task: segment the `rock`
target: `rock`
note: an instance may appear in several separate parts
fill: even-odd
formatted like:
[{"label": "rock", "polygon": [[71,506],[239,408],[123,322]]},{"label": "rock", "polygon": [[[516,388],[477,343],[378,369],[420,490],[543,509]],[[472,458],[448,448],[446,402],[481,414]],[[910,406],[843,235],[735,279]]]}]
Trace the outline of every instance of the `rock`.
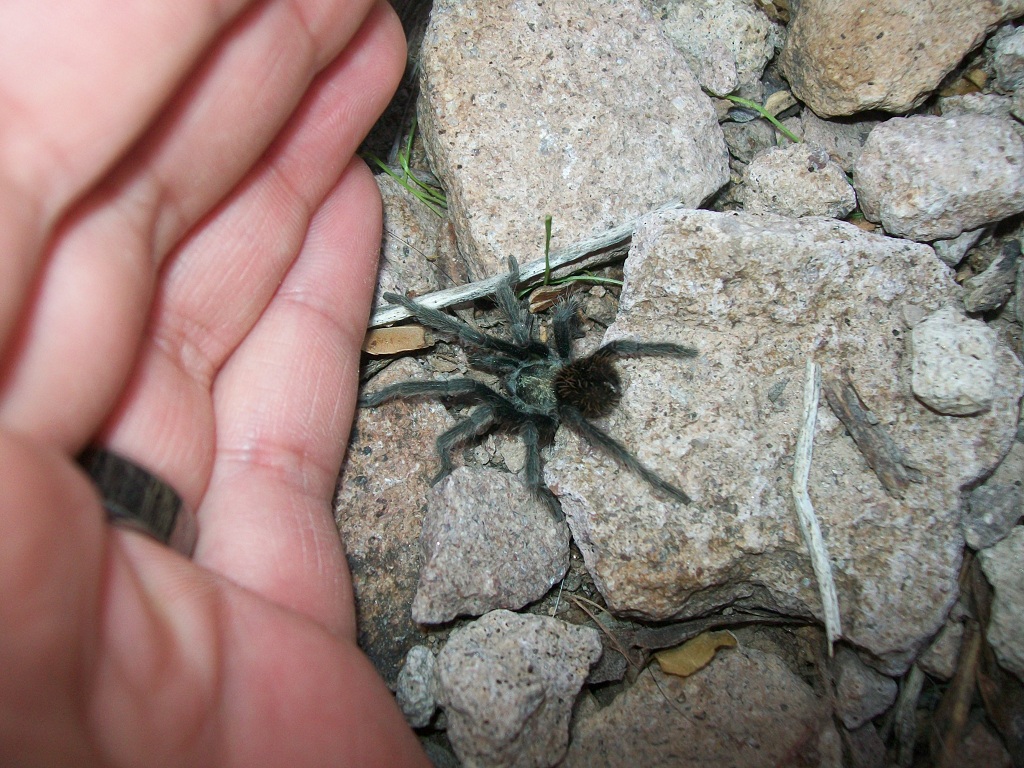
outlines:
[{"label": "rock", "polygon": [[932,643],[921,655],[917,661],[917,665],[929,675],[939,680],[948,680],[952,678],[957,668],[958,658],[964,631],[964,627],[962,621],[950,619],[940,631]]},{"label": "rock", "polygon": [[981,228],[974,230],[966,231],[954,238],[947,240],[938,240],[932,243],[937,256],[947,265],[954,268],[961,262],[970,249],[974,247],[988,230],[987,228]]},{"label": "rock", "polygon": [[526,450],[521,440],[518,439],[514,440],[506,440],[502,441],[499,448],[499,452],[506,467],[511,473],[518,473],[524,468],[526,461]]},{"label": "rock", "polygon": [[662,22],[665,33],[682,53],[687,63],[703,87],[719,97],[738,91],[739,95],[760,102],[763,94],[760,79],[766,64],[774,56],[776,43],[781,47],[781,30],[767,16],[747,0],[669,0],[663,3]]},{"label": "rock", "polygon": [[738,648],[720,653],[708,666],[685,679],[665,674],[652,665],[606,708],[583,713],[574,725],[571,745],[564,763],[565,768],[592,768],[634,766],[649,768],[726,768],[730,766],[830,765],[821,753],[821,742],[834,733],[828,710],[805,683],[792,673],[779,658],[754,649]]},{"label": "rock", "polygon": [[433,653],[425,646],[415,646],[407,653],[405,662],[398,676],[396,691],[396,700],[411,727],[420,728],[429,724],[437,707],[436,661]]},{"label": "rock", "polygon": [[870,134],[854,171],[854,186],[865,217],[874,222],[880,222],[887,232],[921,241],[952,238],[964,231],[999,221],[1024,209],[1024,141],[1008,121],[981,115],[959,115],[948,117],[921,115],[908,118],[895,118],[879,125]]},{"label": "rock", "polygon": [[1006,303],[1013,291],[1021,251],[1019,242],[1015,240],[1008,240],[1003,245],[998,256],[983,272],[965,281],[964,286],[967,292],[964,301],[967,312],[976,313],[990,312],[1000,308]]},{"label": "rock", "polygon": [[799,118],[800,124],[799,133],[805,141],[826,148],[831,158],[836,161],[847,174],[852,171],[867,138],[873,128],[879,124],[880,120],[868,120],[846,121],[824,120],[816,115],[810,109],[804,108]]},{"label": "rock", "polygon": [[1024,474],[1021,470],[1021,454],[1024,450],[1020,443],[1015,443],[1016,460],[1010,463],[1020,472],[1014,477],[1004,478],[1009,482],[1000,482],[994,477],[971,492],[969,499],[969,511],[963,521],[964,536],[968,545],[976,550],[986,549],[1006,537],[1024,514],[1024,490],[1021,485]]},{"label": "rock", "polygon": [[914,327],[911,335],[912,351],[912,388],[915,395],[929,407],[943,414],[962,416],[978,414],[990,407],[997,394],[996,378],[1000,365],[997,353],[999,345],[997,334],[982,321],[969,319],[950,306],[935,312]]},{"label": "rock", "polygon": [[454,631],[438,657],[439,698],[448,718],[448,736],[459,758],[468,766],[550,766],[558,763],[566,751],[570,713],[588,670],[602,652],[599,634],[595,629],[567,624],[557,619],[529,614],[521,615],[501,610],[492,612],[472,624]]},{"label": "rock", "polygon": [[695,207],[728,180],[727,152],[713,107],[677,51],[640,0],[565,0],[549,3],[496,3],[460,0],[436,0],[423,44],[418,124],[433,167],[448,192],[449,211],[461,250],[475,257],[492,273],[504,272],[509,253],[525,262],[543,257],[545,213],[553,215],[553,248],[575,243],[677,198]]},{"label": "rock", "polygon": [[1009,34],[1003,36],[995,43],[992,61],[996,74],[996,85],[1005,92],[1013,92],[1021,88],[1024,83],[1024,28],[1017,27]]},{"label": "rock", "polygon": [[769,148],[775,146],[775,128],[765,120],[757,120],[742,123],[728,122],[722,125],[723,134],[732,157],[743,163],[749,163],[757,153]]},{"label": "rock", "polygon": [[1024,326],[1024,261],[1019,260],[1014,292],[1016,299],[1016,316],[1018,324]]},{"label": "rock", "polygon": [[744,186],[739,193],[739,198],[748,213],[774,213],[791,217],[813,216],[846,217],[856,206],[856,198],[842,168],[830,159],[825,149],[805,142],[784,147],[772,147],[760,153],[752,159],[744,174]]},{"label": "rock", "polygon": [[383,237],[377,289],[377,305],[387,303],[378,297],[384,292],[418,295],[445,288],[445,282],[432,259],[444,242],[443,231],[447,222],[413,196],[389,175],[382,173],[376,176],[383,203]]},{"label": "rock", "polygon": [[568,531],[563,521],[555,519],[546,502],[531,494],[518,477],[497,470],[462,467],[453,472],[436,486],[428,496],[421,540],[425,560],[412,608],[413,618],[418,622],[428,624],[442,623],[461,615],[479,615],[495,608],[519,608],[541,597],[563,577],[568,567],[569,549]]},{"label": "rock", "polygon": [[886,746],[873,723],[868,723],[858,729],[846,733],[846,742],[849,748],[851,768],[886,768],[888,764],[886,760]]},{"label": "rock", "polygon": [[967,732],[957,749],[956,756],[950,761],[950,765],[965,766],[985,766],[985,768],[1013,768],[1014,763],[1002,740],[995,734],[981,721],[977,721],[969,725]]},{"label": "rock", "polygon": [[1011,103],[1010,110],[1011,114],[1019,120],[1024,122],[1024,88],[1015,92],[1011,98]]},{"label": "rock", "polygon": [[855,3],[844,0],[802,0],[795,8],[779,63],[795,94],[821,117],[830,117],[874,110],[903,113],[919,105],[953,68],[1000,22],[1019,14],[1019,2],[977,2],[973,0],[945,0],[908,4],[900,0],[877,0],[871,3]]},{"label": "rock", "polygon": [[993,587],[995,593],[989,625],[986,634],[987,639],[995,652],[1001,666],[1024,679],[1024,527],[1018,525],[1007,537],[997,544],[978,553],[978,557],[986,577]]},{"label": "rock", "polygon": [[[394,688],[408,649],[427,640],[423,630],[412,620],[410,610],[422,562],[420,536],[430,478],[438,463],[433,441],[455,422],[440,402],[394,402],[376,408],[358,410],[335,502],[335,515],[344,544],[355,590],[360,644],[390,687]],[[381,386],[408,379],[431,378],[428,367],[406,358],[393,364],[373,381]]]},{"label": "rock", "polygon": [[996,94],[976,93],[967,94],[953,95],[939,98],[938,103],[942,116],[950,116],[968,114],[980,114],[998,118],[1010,118],[1011,101],[1009,97]]},{"label": "rock", "polygon": [[425,738],[421,738],[420,743],[424,750],[430,763],[433,768],[463,768],[462,763],[448,747],[447,743],[442,744],[438,740]]},{"label": "rock", "polygon": [[876,656],[878,670],[897,675],[942,625],[955,596],[963,543],[960,527],[961,489],[989,475],[1013,442],[1023,385],[1021,364],[1005,346],[997,347],[997,393],[988,412],[970,419],[940,415],[922,405],[912,394],[905,316],[928,313],[955,301],[961,290],[929,247],[872,234],[836,220],[685,211],[653,215],[638,228],[627,262],[619,316],[604,337],[678,342],[698,348],[697,360],[642,359],[621,363],[624,402],[601,424],[643,462],[694,497],[689,507],[670,502],[562,429],[544,471],[548,486],[557,494],[589,571],[613,613],[661,621],[698,616],[728,605],[766,607],[794,615],[821,614],[818,593],[791,505],[792,457],[798,431],[806,359],[814,356],[827,378],[848,371],[866,405],[925,478],[898,500],[888,495],[845,430],[823,402],[819,407],[809,488],[834,566],[845,637]]},{"label": "rock", "polygon": [[895,680],[879,673],[864,664],[854,651],[844,647],[838,650],[835,657],[836,705],[837,713],[848,729],[857,729],[887,710],[894,703],[898,690]]}]

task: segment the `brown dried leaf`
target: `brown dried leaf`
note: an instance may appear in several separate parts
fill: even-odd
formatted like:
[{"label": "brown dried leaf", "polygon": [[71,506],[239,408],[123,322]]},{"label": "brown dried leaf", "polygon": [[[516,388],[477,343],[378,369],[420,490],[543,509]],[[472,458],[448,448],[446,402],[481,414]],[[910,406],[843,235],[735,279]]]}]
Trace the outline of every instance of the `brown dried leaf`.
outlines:
[{"label": "brown dried leaf", "polygon": [[681,677],[687,677],[706,666],[714,657],[718,649],[724,647],[734,647],[738,644],[735,636],[726,630],[704,633],[674,648],[656,653],[655,656],[663,672]]},{"label": "brown dried leaf", "polygon": [[434,342],[433,338],[422,325],[405,325],[371,330],[364,336],[363,351],[371,355],[389,355],[422,349],[432,346]]},{"label": "brown dried leaf", "polygon": [[529,311],[534,314],[542,312],[554,305],[558,298],[566,292],[567,286],[542,285],[532,291],[529,295]]}]

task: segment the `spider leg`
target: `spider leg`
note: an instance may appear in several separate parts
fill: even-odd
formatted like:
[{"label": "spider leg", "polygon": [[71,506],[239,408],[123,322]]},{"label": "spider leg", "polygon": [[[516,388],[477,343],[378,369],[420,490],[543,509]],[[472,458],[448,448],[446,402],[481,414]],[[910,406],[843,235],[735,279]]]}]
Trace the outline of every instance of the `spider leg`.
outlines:
[{"label": "spider leg", "polygon": [[508,259],[509,272],[507,276],[498,286],[494,295],[499,306],[509,321],[514,343],[520,347],[529,347],[532,342],[532,318],[524,311],[520,302],[516,297],[514,292],[519,280],[519,272],[518,263],[511,255]]},{"label": "spider leg", "polygon": [[540,433],[536,424],[532,421],[527,421],[522,425],[521,433],[526,450],[526,460],[524,468],[524,482],[534,495],[544,500],[559,520],[564,519],[561,509],[553,493],[544,485],[541,470],[540,443]]},{"label": "spider leg", "polygon": [[404,398],[427,397],[431,396],[438,397],[462,398],[497,404],[502,407],[512,407],[504,398],[479,381],[465,378],[439,381],[406,381],[387,386],[375,392],[363,394],[359,400],[359,407],[374,407],[393,399]]},{"label": "spider leg", "polygon": [[573,332],[580,300],[575,296],[570,296],[557,303],[553,314],[552,323],[554,334],[555,348],[559,356],[564,360],[571,360]]},{"label": "spider leg", "polygon": [[501,373],[510,373],[520,366],[522,362],[520,358],[515,358],[499,353],[487,354],[489,353],[469,353],[467,357],[469,364],[473,367]]},{"label": "spider leg", "polygon": [[517,356],[520,350],[516,345],[499,338],[481,332],[469,325],[442,312],[422,305],[404,296],[389,292],[383,294],[383,298],[390,303],[405,307],[417,321],[431,328],[456,337],[467,344],[481,348],[492,349],[505,354]]},{"label": "spider leg", "polygon": [[692,358],[700,353],[694,348],[667,342],[643,342],[627,339],[618,339],[602,346],[592,354],[596,356],[603,356],[607,358],[613,358],[636,356],[670,356]]},{"label": "spider leg", "polygon": [[642,478],[657,490],[670,497],[685,504],[689,504],[691,500],[687,494],[662,478],[646,467],[613,437],[587,420],[577,409],[570,407],[563,407],[558,411],[563,421],[583,438],[597,447],[622,465]]},{"label": "spider leg", "polygon": [[452,471],[451,452],[456,445],[485,431],[498,420],[514,418],[517,412],[513,403],[481,382],[472,379],[464,378],[444,381],[412,381],[400,382],[383,388],[379,391],[363,395],[359,402],[360,407],[374,407],[392,399],[433,396],[467,400],[481,403],[467,417],[440,435],[436,441],[436,449],[440,459],[440,468],[430,483],[435,484]]},{"label": "spider leg", "polygon": [[494,423],[494,410],[490,405],[484,404],[473,410],[466,419],[462,420],[439,436],[436,441],[436,448],[440,461],[440,468],[430,481],[433,486],[450,473],[453,467],[451,457],[451,453],[454,447],[464,441],[483,432]]}]

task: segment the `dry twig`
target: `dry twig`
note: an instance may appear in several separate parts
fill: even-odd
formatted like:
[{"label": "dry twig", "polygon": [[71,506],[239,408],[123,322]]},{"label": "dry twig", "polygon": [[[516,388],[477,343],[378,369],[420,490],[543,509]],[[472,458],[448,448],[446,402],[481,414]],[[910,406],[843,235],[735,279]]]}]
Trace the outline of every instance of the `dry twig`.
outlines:
[{"label": "dry twig", "polygon": [[899,500],[911,482],[921,482],[921,473],[907,464],[901,451],[873,414],[862,406],[859,396],[850,382],[831,379],[824,381],[823,389],[829,406],[850,433],[855,443],[889,494]]},{"label": "dry twig", "polygon": [[[608,230],[594,237],[551,253],[549,259],[551,270],[579,261],[592,254],[619,245],[625,245],[641,221],[653,213],[686,209],[681,203],[674,202],[654,210],[650,213]],[[423,295],[416,298],[417,303],[435,309],[440,309],[491,295],[506,276],[502,274],[472,283]],[[370,319],[369,328],[376,328],[408,318],[410,314],[406,307],[386,306],[374,312]],[[520,281],[526,282],[545,273],[545,260],[541,258],[520,267]]]},{"label": "dry twig", "polygon": [[830,656],[834,644],[842,635],[840,611],[830,560],[815,512],[808,493],[808,484],[813,448],[813,441],[821,384],[820,367],[811,360],[807,360],[802,423],[796,446],[792,490],[800,530],[809,552],[819,590]]}]

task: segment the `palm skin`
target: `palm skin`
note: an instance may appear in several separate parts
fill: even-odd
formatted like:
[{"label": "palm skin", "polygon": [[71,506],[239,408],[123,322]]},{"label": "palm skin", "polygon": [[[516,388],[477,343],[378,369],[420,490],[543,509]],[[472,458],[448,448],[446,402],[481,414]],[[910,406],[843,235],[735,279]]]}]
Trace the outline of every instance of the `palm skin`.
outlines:
[{"label": "palm skin", "polygon": [[[354,407],[358,354],[371,295],[380,230],[379,196],[368,170],[352,153],[390,96],[405,63],[401,27],[386,4],[360,0],[233,0],[127,4],[110,0],[73,0],[49,4],[10,3],[0,9],[0,360],[0,756],[10,765],[428,765],[384,685],[355,644],[354,597],[329,503]],[[98,441],[164,477],[196,512],[201,533],[193,561],[136,533],[108,526],[95,492],[73,460],[89,441]]]}]

